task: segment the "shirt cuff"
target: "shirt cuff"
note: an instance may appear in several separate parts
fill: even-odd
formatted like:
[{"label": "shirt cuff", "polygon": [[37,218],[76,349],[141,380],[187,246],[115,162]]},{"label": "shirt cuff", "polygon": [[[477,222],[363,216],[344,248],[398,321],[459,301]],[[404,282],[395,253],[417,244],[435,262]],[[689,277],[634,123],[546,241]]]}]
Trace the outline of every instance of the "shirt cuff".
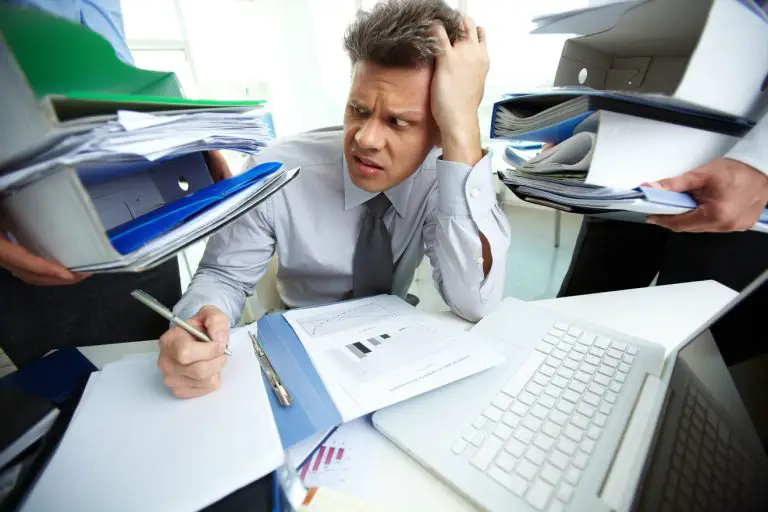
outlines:
[{"label": "shirt cuff", "polygon": [[737,160],[752,167],[765,174],[768,175],[768,115],[766,115],[725,155],[726,158]]},{"label": "shirt cuff", "polygon": [[466,164],[442,160],[442,158],[438,158],[436,165],[437,183],[439,202],[439,210],[441,214],[451,216],[472,216],[483,211],[488,211],[496,204],[496,200],[491,163],[491,154],[485,149],[483,157],[473,168]]}]

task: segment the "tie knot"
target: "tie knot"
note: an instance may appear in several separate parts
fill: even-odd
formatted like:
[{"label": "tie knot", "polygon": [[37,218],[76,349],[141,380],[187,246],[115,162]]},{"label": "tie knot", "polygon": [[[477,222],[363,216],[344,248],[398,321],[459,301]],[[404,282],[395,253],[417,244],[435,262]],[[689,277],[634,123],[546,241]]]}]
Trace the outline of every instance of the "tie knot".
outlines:
[{"label": "tie knot", "polygon": [[369,214],[374,217],[379,218],[383,217],[391,205],[389,198],[383,193],[381,193],[366,202]]}]

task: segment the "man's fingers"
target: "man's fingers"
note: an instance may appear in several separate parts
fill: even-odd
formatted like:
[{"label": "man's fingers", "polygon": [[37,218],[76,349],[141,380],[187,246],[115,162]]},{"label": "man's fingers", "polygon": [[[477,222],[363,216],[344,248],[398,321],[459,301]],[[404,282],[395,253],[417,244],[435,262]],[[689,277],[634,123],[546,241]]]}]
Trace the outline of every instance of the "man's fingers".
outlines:
[{"label": "man's fingers", "polygon": [[647,223],[658,225],[677,232],[683,231],[692,232],[718,231],[716,222],[711,219],[705,208],[700,207],[692,211],[677,215],[658,215],[648,216]]},{"label": "man's fingers", "polygon": [[[700,189],[706,186],[712,178],[711,173],[702,172],[697,169],[687,172],[679,176],[660,180],[656,183],[663,188],[670,191],[679,192],[685,192]],[[650,184],[651,186],[655,186],[654,184]]]},{"label": "man's fingers", "polygon": [[217,343],[210,343],[198,341],[185,331],[179,327],[175,326],[165,333],[160,340],[162,350],[173,360],[182,365],[188,365],[200,361],[210,361],[220,356],[224,352],[225,346]]},{"label": "man's fingers", "polygon": [[229,324],[229,319],[225,314],[213,306],[205,306],[194,316],[202,320],[204,329],[215,343],[224,347],[228,344]]},{"label": "man's fingers", "polygon": [[74,284],[84,279],[88,276],[76,274],[74,280],[60,278],[60,277],[41,275],[10,267],[9,270],[19,279],[29,284],[39,286],[52,286],[69,285]]},{"label": "man's fingers", "polygon": [[452,47],[451,43],[444,26],[442,23],[435,23],[433,30],[434,35],[438,41],[444,52],[448,51]]},{"label": "man's fingers", "polygon": [[484,48],[488,47],[487,46],[487,39],[485,30],[483,27],[477,26],[476,31],[479,44]]},{"label": "man's fingers", "polygon": [[208,378],[199,380],[188,377],[184,375],[167,375],[164,379],[164,383],[167,387],[172,389],[177,388],[209,389],[218,389],[220,386],[220,377],[218,373]]},{"label": "man's fingers", "polygon": [[216,390],[218,388],[208,388],[204,389],[198,388],[190,388],[187,387],[183,388],[169,388],[173,395],[178,398],[183,399],[188,399],[195,398],[206,395]]},{"label": "man's fingers", "polygon": [[204,159],[214,182],[220,181],[231,177],[232,175],[226,160],[222,154],[218,151],[207,151],[203,153]]},{"label": "man's fingers", "polygon": [[204,382],[209,380],[219,374],[222,370],[226,363],[226,356],[221,355],[211,360],[199,361],[185,365],[176,360],[169,353],[162,353],[158,359],[157,365],[165,376],[182,377],[191,381]]},{"label": "man's fingers", "polygon": [[479,39],[477,31],[477,25],[471,17],[468,16],[464,18],[464,25],[467,35],[467,39],[475,43],[479,43]]},{"label": "man's fingers", "polygon": [[65,267],[57,263],[46,260],[27,251],[24,247],[12,242],[4,235],[0,233],[0,264],[5,267],[16,273],[21,271],[42,276],[57,277],[64,281],[62,284],[78,282],[80,280],[77,275]]}]

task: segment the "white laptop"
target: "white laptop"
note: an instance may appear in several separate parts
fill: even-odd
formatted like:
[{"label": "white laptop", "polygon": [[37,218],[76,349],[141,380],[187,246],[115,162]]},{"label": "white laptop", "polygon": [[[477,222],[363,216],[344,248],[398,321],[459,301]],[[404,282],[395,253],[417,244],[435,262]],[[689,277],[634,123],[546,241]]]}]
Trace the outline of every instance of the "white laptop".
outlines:
[{"label": "white laptop", "polygon": [[474,327],[507,355],[505,363],[481,374],[375,413],[373,421],[378,430],[479,508],[493,511],[714,510],[767,510],[768,459],[756,432],[742,404],[719,403],[712,392],[733,385],[719,356],[715,358],[723,372],[706,371],[714,362],[701,357],[703,344],[712,342],[708,326],[768,279],[768,270],[666,358],[662,346],[513,299],[508,301]]}]

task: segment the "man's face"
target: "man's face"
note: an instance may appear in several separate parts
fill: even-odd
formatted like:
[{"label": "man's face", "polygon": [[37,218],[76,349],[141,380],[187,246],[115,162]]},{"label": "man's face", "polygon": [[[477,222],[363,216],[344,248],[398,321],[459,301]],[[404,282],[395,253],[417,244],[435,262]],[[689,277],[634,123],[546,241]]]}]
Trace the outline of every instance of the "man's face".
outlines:
[{"label": "man's face", "polygon": [[359,61],[354,65],[352,82],[344,119],[344,152],[352,182],[359,187],[370,192],[380,192],[391,188],[405,180],[415,172],[431,149],[439,142],[438,130],[431,113],[430,96],[432,66],[412,69],[382,67],[366,61]]}]

